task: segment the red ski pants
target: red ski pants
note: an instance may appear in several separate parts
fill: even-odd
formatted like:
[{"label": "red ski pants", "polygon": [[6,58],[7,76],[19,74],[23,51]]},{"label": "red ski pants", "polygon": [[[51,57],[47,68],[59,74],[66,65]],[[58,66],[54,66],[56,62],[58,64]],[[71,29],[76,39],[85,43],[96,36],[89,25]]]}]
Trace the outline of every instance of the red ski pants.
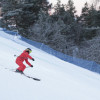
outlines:
[{"label": "red ski pants", "polygon": [[23,63],[22,61],[16,60],[16,62],[19,66],[17,69],[20,71],[24,71],[26,67]]}]

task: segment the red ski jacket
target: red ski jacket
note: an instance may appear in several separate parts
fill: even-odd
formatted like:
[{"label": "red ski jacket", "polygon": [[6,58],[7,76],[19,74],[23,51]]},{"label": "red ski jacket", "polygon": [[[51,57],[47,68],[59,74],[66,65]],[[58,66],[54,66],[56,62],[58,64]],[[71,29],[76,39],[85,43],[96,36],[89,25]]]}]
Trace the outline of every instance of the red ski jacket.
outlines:
[{"label": "red ski jacket", "polygon": [[33,58],[28,54],[29,53],[24,50],[22,54],[21,55],[17,57],[16,62],[23,62],[25,60],[26,63],[30,66],[32,65],[28,62],[28,58],[31,59]]}]

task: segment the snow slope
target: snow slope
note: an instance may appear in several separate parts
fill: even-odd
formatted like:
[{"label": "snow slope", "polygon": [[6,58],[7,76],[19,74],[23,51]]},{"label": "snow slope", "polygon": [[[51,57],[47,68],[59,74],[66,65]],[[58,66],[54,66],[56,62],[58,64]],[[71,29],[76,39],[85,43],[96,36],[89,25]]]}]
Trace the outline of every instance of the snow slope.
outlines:
[{"label": "snow slope", "polygon": [[[100,75],[89,71],[87,70],[61,60],[36,48],[31,45],[30,45],[11,35],[9,35],[2,31],[2,29],[0,29],[0,100],[100,100]],[[14,57],[14,54],[19,55],[23,50],[27,48],[27,47],[32,48],[32,53],[30,54],[35,60],[34,62],[30,60],[29,61],[30,63],[34,65],[34,67],[32,68],[26,68],[24,72],[26,74],[41,79],[41,81],[35,81],[31,79],[29,79],[20,74],[12,72],[11,70],[15,70],[18,67],[15,62],[16,57]]]}]

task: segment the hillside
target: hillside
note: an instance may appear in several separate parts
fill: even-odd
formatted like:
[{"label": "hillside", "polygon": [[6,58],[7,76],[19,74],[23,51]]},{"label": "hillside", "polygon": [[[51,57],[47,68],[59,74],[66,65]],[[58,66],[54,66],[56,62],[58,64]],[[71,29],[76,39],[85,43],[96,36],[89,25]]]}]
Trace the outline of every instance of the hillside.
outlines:
[{"label": "hillside", "polygon": [[[0,58],[0,83],[1,81],[0,88],[0,100],[46,100],[99,100],[100,98],[100,94],[99,96],[100,90],[100,75],[89,71],[85,69],[79,67],[69,63],[61,60],[39,49],[35,48],[35,47],[24,42],[16,37],[7,34],[1,30],[0,33],[0,53],[1,51]],[[34,62],[30,60],[29,61],[35,66],[32,68],[26,68],[24,72],[26,74],[30,76],[31,76],[42,79],[41,80],[40,82],[36,81],[27,78],[22,75],[15,73],[12,71],[10,70],[15,70],[18,66],[16,65],[15,60],[14,54],[19,55],[25,48],[30,47],[32,50],[31,56],[34,57],[35,61]]]}]

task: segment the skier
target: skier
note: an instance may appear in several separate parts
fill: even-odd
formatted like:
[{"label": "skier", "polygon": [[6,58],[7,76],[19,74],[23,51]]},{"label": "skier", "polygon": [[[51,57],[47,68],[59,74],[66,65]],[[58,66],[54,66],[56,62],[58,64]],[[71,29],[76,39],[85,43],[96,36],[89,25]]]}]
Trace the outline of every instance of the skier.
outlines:
[{"label": "skier", "polygon": [[28,62],[28,58],[34,61],[34,57],[33,59],[29,54],[33,51],[29,48],[25,49],[27,50],[24,50],[22,54],[17,57],[16,62],[19,66],[16,70],[16,72],[22,73],[23,75],[23,71],[24,71],[26,67],[23,63],[24,60],[30,67],[33,67],[33,65],[32,65]]}]

